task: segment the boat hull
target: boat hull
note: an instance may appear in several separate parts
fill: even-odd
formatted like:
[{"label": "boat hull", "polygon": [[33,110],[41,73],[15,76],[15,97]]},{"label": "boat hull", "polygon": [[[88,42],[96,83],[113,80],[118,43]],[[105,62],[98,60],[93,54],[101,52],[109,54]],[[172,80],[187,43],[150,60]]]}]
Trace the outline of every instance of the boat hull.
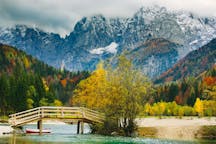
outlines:
[{"label": "boat hull", "polygon": [[[26,129],[26,133],[40,133],[40,130],[38,129]],[[43,129],[41,133],[51,133],[51,130],[47,129],[44,129],[44,131]]]}]

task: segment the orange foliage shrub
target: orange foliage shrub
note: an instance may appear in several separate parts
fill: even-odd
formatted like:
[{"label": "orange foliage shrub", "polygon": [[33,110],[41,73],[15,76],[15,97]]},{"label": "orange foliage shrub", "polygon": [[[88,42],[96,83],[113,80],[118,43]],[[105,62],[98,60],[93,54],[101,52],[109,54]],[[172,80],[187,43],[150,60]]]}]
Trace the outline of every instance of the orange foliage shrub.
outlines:
[{"label": "orange foliage shrub", "polygon": [[175,102],[178,104],[182,104],[183,102],[182,97],[178,96],[175,97]]},{"label": "orange foliage shrub", "polygon": [[66,87],[67,83],[67,81],[68,80],[64,79],[60,81],[62,86],[65,87]]},{"label": "orange foliage shrub", "polygon": [[210,77],[205,77],[204,79],[204,83],[209,86],[216,84],[216,77],[214,77],[208,76]]}]

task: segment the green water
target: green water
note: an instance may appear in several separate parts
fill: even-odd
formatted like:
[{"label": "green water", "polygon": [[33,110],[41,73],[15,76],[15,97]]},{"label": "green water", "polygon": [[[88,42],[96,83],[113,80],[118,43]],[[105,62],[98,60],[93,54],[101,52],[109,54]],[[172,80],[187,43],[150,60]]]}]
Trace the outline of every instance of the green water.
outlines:
[{"label": "green water", "polygon": [[116,137],[111,137],[96,135],[55,135],[51,134],[49,135],[41,135],[43,136],[35,135],[15,136],[0,137],[0,144],[60,144],[58,143],[65,144],[197,144],[212,143],[216,143],[215,141],[185,141],[165,140],[160,139],[140,138],[136,138]]},{"label": "green water", "polygon": [[[33,134],[12,135],[8,135],[0,136],[0,144],[61,144],[112,144],[201,144],[212,143],[216,143],[216,141],[200,141],[196,140],[192,141],[167,140],[160,139],[144,138],[138,138],[118,137],[112,137],[88,134],[89,132],[89,128],[86,124],[85,127],[85,133],[87,134],[81,135],[77,135],[76,132],[76,126],[74,125],[44,125],[43,128],[48,128],[52,130],[51,134],[40,135],[36,134],[32,135]],[[26,127],[30,128],[34,128],[37,126],[33,125],[29,125],[24,127],[24,131]]]}]

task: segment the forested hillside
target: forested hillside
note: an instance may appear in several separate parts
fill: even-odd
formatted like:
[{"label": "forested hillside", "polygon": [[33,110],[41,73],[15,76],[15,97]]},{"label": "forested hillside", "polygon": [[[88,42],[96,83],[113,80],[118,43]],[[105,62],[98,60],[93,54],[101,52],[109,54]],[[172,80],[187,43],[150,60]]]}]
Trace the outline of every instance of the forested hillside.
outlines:
[{"label": "forested hillside", "polygon": [[79,81],[89,76],[89,72],[78,72],[74,73],[63,70],[58,70],[43,63],[21,51],[14,48],[6,45],[0,44],[0,114],[4,115],[10,113],[24,110],[29,109],[35,107],[46,105],[57,105],[67,104],[73,90]]},{"label": "forested hillside", "polygon": [[157,92],[155,96],[155,101],[157,102],[162,101],[169,102],[176,101],[176,104],[193,106],[197,98],[208,100],[216,100],[216,66],[215,64],[212,68],[207,71],[205,71],[197,77],[187,77],[183,79],[178,81],[165,84],[162,84],[158,86],[156,86],[156,90]]},{"label": "forested hillside", "polygon": [[210,69],[216,62],[216,39],[214,39],[207,44],[197,50],[191,52],[184,58],[174,65],[174,67],[170,69],[166,72],[161,75],[155,82],[156,83],[168,82],[177,80],[185,78],[189,76],[198,76],[198,75],[206,70]]}]

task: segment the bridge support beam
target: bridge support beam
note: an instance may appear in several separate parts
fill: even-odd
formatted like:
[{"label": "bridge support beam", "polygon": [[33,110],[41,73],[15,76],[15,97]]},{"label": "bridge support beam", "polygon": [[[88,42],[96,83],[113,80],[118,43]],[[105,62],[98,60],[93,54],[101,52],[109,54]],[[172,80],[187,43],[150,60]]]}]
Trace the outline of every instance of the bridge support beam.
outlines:
[{"label": "bridge support beam", "polygon": [[85,122],[81,121],[81,134],[85,133],[84,132],[84,123]]},{"label": "bridge support beam", "polygon": [[80,121],[78,121],[77,126],[77,134],[79,134],[80,128]]},{"label": "bridge support beam", "polygon": [[84,122],[82,121],[78,121],[77,126],[77,134],[83,134],[84,132]]},{"label": "bridge support beam", "polygon": [[37,129],[39,129],[39,133],[42,134],[42,120],[38,120],[40,121],[37,121]]}]

